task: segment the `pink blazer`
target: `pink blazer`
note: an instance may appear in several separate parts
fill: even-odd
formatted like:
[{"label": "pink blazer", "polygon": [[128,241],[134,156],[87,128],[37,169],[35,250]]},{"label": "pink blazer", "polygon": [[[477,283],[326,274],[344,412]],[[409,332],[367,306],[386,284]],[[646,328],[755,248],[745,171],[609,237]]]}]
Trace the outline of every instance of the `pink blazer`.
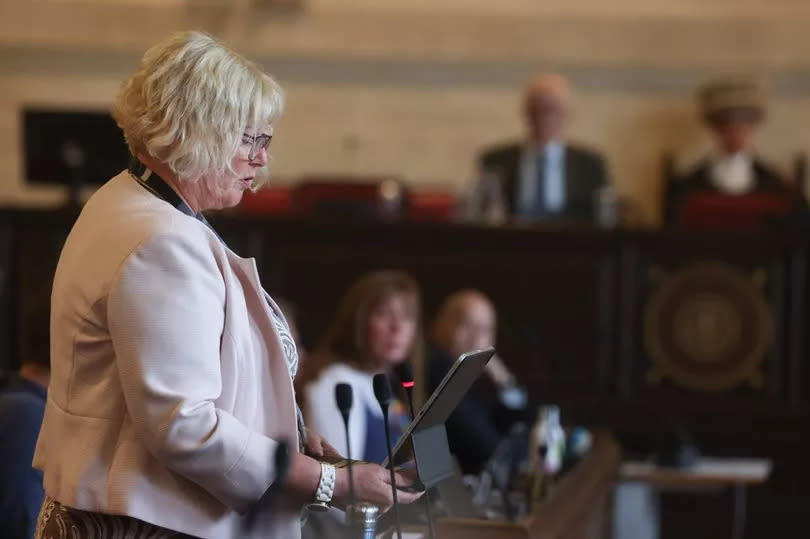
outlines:
[{"label": "pink blazer", "polygon": [[[293,452],[298,446],[294,392],[280,338],[272,320],[271,301],[261,287],[254,260],[235,256],[205,225],[148,192],[125,172],[112,179],[90,199],[74,226],[60,255],[52,295],[51,332],[52,375],[45,414],[33,464],[43,471],[46,493],[65,505],[91,511],[126,515],[195,536],[220,539],[250,537],[243,528],[244,514],[275,480],[273,457],[278,440],[287,440]],[[299,509],[281,501],[270,514],[261,514],[254,529],[255,537],[300,538]]]}]

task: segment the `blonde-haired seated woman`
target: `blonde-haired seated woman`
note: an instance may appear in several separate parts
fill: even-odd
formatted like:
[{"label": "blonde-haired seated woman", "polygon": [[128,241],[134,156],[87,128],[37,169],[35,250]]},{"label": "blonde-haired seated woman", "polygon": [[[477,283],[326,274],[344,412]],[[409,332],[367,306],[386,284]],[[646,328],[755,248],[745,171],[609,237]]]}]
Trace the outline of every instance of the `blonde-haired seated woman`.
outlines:
[{"label": "blonde-haired seated woman", "polygon": [[[300,510],[307,503],[346,504],[349,495],[346,472],[315,459],[335,451],[300,425],[291,380],[297,369],[297,353],[281,310],[263,290],[253,260],[237,257],[210,228],[200,212],[235,206],[265,167],[274,122],[282,110],[283,95],[276,83],[256,66],[206,35],[192,32],[175,35],[146,52],[137,71],[123,85],[112,111],[135,157],[130,169],[111,179],[90,198],[69,235],[57,266],[52,294],[51,345],[52,378],[34,465],[44,471],[45,500],[37,526],[37,537],[199,537],[220,539],[250,537],[299,538]],[[387,472],[377,465],[355,467],[357,498],[385,507],[392,502]],[[290,465],[284,481],[277,482],[274,455],[282,440],[290,445]],[[276,489],[275,505],[257,504],[270,489]],[[399,501],[411,501],[416,497],[403,492]]]},{"label": "blonde-haired seated woman", "polygon": [[[349,417],[349,434],[352,452],[350,458],[372,462],[382,462],[387,454],[382,411],[374,396],[372,380],[376,373],[390,373],[397,365],[410,360],[415,367],[421,366],[420,303],[418,285],[408,274],[396,271],[379,271],[362,276],[354,283],[341,301],[335,320],[317,349],[308,360],[297,383],[302,389],[304,415],[308,424],[323,435],[343,454],[347,454],[343,421],[334,399],[334,387],[338,382],[352,385],[354,401]],[[391,442],[397,441],[410,420],[404,399],[395,399],[390,408]]]}]

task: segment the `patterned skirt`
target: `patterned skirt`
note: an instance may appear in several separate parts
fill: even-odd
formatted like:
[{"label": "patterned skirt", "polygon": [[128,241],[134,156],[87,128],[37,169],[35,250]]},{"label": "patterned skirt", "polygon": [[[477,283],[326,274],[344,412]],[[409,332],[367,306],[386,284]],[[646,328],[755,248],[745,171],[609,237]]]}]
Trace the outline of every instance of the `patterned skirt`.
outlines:
[{"label": "patterned skirt", "polygon": [[191,536],[166,529],[128,516],[104,514],[79,510],[64,506],[50,497],[46,497],[41,508],[37,521],[34,539],[195,539]]}]

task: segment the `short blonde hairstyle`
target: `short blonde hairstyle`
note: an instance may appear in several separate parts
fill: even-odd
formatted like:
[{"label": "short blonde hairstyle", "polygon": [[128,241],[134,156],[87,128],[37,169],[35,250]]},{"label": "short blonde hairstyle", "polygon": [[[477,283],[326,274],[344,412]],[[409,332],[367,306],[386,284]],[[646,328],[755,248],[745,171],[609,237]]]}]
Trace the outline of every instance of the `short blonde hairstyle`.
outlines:
[{"label": "short blonde hairstyle", "polygon": [[122,84],[111,114],[122,130],[132,153],[144,153],[164,163],[182,180],[195,180],[206,174],[232,172],[231,161],[238,149],[244,132],[249,128],[260,130],[270,126],[282,113],[284,99],[283,92],[277,83],[254,64],[225,46],[208,34],[191,31],[178,33],[149,49],[144,55],[136,72]]}]

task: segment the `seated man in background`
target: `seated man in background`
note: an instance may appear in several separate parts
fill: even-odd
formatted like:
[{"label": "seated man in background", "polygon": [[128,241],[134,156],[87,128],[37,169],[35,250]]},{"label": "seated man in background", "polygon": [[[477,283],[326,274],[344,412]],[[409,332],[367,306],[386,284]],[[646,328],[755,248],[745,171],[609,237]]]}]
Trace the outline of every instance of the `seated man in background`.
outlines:
[{"label": "seated man in background", "polygon": [[705,158],[683,177],[669,185],[666,206],[667,222],[679,222],[684,205],[697,193],[710,193],[734,197],[753,194],[773,194],[791,196],[791,189],[776,169],[756,156],[753,149],[753,140],[755,132],[765,116],[765,105],[762,90],[753,82],[728,80],[711,82],[700,88],[697,96],[704,120],[713,133],[716,143],[715,154]]},{"label": "seated man in background", "polygon": [[[485,374],[464,397],[446,423],[450,450],[456,456],[464,474],[478,473],[492,455],[501,438],[506,435],[511,424],[526,416],[527,399],[525,390],[517,386],[516,379],[496,355],[488,363]],[[431,340],[427,361],[426,373],[429,395],[436,389],[458,356],[463,353],[493,346],[496,332],[496,312],[490,300],[481,292],[474,290],[463,290],[450,295],[441,306],[432,327]]]},{"label": "seated man in background", "polygon": [[510,216],[528,220],[570,219],[592,221],[597,213],[595,203],[601,188],[608,186],[608,172],[603,158],[598,153],[564,142],[563,135],[571,113],[572,93],[567,79],[557,74],[543,74],[535,77],[525,89],[523,107],[528,134],[525,139],[485,150],[479,159],[480,181],[471,199],[471,213],[492,219],[499,210]]},{"label": "seated man in background", "polygon": [[34,451],[42,422],[46,400],[46,391],[50,377],[48,322],[50,287],[44,287],[45,294],[35,302],[34,313],[23,353],[26,358],[18,372],[0,374],[0,531],[0,536],[7,539],[29,539],[33,536],[37,519],[44,496],[42,471],[32,468]]}]

